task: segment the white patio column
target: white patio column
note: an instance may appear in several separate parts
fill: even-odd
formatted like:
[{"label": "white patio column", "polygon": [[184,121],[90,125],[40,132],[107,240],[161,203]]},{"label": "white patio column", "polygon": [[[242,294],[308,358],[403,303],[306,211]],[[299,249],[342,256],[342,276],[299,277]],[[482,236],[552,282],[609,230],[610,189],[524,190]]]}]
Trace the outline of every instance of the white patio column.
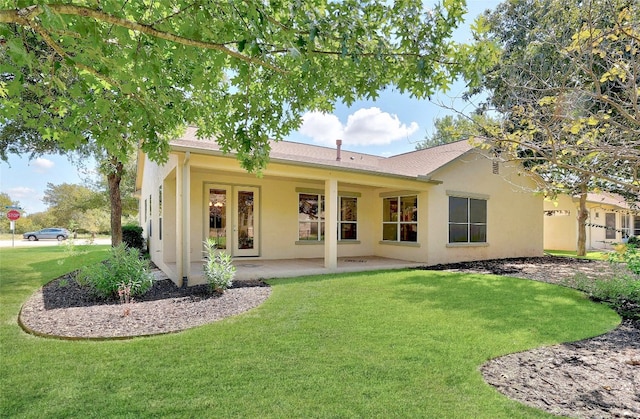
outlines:
[{"label": "white patio column", "polygon": [[182,170],[182,177],[180,199],[182,200],[179,203],[181,211],[179,222],[181,223],[182,233],[180,236],[182,253],[180,258],[182,263],[182,269],[179,273],[181,273],[181,285],[184,286],[188,281],[190,274],[190,266],[191,262],[190,255],[190,214],[190,176],[191,172],[190,167],[190,152],[186,152]]},{"label": "white patio column", "polygon": [[337,268],[337,243],[338,235],[337,226],[338,204],[338,183],[336,179],[327,179],[325,182],[325,229],[324,252],[324,266],[328,269],[333,269]]},{"label": "white patio column", "polygon": [[176,215],[175,222],[175,227],[176,231],[175,233],[176,243],[175,252],[177,283],[180,287],[182,285],[183,277],[183,262],[182,257],[184,245],[182,240],[183,236],[183,207],[182,202],[184,182],[183,181],[183,161],[178,160],[176,171],[176,177],[175,206]]}]

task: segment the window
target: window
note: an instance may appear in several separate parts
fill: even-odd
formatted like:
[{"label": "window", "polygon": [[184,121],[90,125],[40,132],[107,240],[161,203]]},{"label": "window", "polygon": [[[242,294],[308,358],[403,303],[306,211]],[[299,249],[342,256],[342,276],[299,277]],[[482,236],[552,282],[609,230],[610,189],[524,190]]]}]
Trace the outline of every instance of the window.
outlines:
[{"label": "window", "polygon": [[640,216],[636,215],[635,217],[634,215],[634,236],[640,236]]},{"label": "window", "polygon": [[339,240],[357,240],[357,197],[340,197],[340,207],[338,224]]},{"label": "window", "polygon": [[550,217],[566,216],[570,216],[571,213],[570,210],[545,210],[544,212],[545,216]]},{"label": "window", "polygon": [[614,213],[606,213],[605,216],[605,239],[615,239],[616,237],[616,214]]},{"label": "window", "polygon": [[487,201],[483,199],[477,199],[449,196],[449,243],[485,243],[487,240]]},{"label": "window", "polygon": [[[325,227],[324,208],[325,202],[324,195],[320,194],[299,193],[299,240],[319,241],[324,240]],[[338,240],[357,240],[357,197],[339,197],[338,228]]]},{"label": "window", "polygon": [[324,196],[319,194],[315,194],[299,193],[299,210],[298,214],[299,228],[299,240],[313,240],[317,241],[324,240]]},{"label": "window", "polygon": [[630,215],[628,214],[622,214],[621,217],[621,225],[622,239],[630,237],[631,233],[631,224]]},{"label": "window", "polygon": [[158,236],[159,240],[162,240],[162,215],[163,217],[162,208],[162,184],[161,186],[160,184],[158,193],[159,205],[158,213],[159,215],[159,224],[158,226],[159,232]]},{"label": "window", "polygon": [[389,197],[383,198],[383,241],[417,242],[417,223],[418,219],[417,204],[417,195],[405,196]]}]

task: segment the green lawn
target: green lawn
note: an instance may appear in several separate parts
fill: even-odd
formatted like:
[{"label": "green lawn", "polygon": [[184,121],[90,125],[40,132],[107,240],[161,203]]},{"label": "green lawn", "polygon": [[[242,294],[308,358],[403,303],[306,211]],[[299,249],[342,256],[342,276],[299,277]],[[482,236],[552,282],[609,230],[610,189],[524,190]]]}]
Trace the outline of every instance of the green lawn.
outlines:
[{"label": "green lawn", "polygon": [[582,259],[599,260],[604,260],[604,261],[608,260],[608,256],[609,252],[597,251],[588,251],[585,257],[577,257],[577,252],[573,251],[553,250],[545,250],[545,253],[554,256],[569,257]]},{"label": "green lawn", "polygon": [[[478,369],[486,360],[504,354],[540,346],[590,337],[610,330],[620,321],[617,315],[605,306],[592,303],[581,294],[566,288],[514,278],[408,270],[270,280],[274,292],[265,304],[242,315],[176,334],[117,341],[65,341],[39,338],[25,334],[15,323],[21,303],[39,286],[80,264],[77,256],[58,266],[55,259],[65,257],[61,248],[49,247],[28,249],[0,249],[1,280],[0,287],[0,416],[5,417],[240,417],[244,418],[325,417],[535,418],[551,416],[509,400],[484,383]],[[94,261],[105,256],[105,247],[92,246],[90,253],[79,257]]]}]

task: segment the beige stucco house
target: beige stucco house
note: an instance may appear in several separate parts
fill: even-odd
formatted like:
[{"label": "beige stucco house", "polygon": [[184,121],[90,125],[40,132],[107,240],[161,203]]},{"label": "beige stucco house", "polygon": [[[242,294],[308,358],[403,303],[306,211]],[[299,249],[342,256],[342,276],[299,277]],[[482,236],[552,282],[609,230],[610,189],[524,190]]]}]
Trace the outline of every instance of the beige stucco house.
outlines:
[{"label": "beige stucco house", "polygon": [[428,265],[461,261],[541,255],[543,251],[543,199],[526,191],[534,185],[516,166],[496,163],[465,141],[388,157],[384,157],[291,142],[273,142],[268,165],[261,178],[242,169],[235,156],[222,153],[214,140],[198,140],[195,128],[189,128],[183,137],[172,142],[168,163],[159,166],[141,153],[138,163],[137,187],[140,201],[140,223],[144,228],[152,260],[176,283],[202,284],[202,242],[211,236],[218,242],[218,246],[243,261],[322,258],[327,273],[336,270],[338,258],[374,256],[397,259]]},{"label": "beige stucco house", "polygon": [[[586,249],[591,250],[611,250],[614,243],[620,243],[626,238],[633,236],[640,236],[640,212],[635,209],[619,195],[604,193],[588,193],[587,201],[588,218],[586,224]],[[577,217],[579,206],[579,198],[566,195],[559,195],[556,199],[544,201],[544,249],[576,251],[577,247],[578,227]]]}]

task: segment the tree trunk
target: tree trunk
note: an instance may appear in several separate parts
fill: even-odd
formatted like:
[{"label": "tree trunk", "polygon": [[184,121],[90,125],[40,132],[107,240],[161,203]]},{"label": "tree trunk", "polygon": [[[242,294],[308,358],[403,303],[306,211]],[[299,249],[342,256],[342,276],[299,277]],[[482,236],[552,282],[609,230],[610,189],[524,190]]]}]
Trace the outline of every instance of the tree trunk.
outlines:
[{"label": "tree trunk", "polygon": [[580,193],[578,215],[577,219],[578,221],[578,231],[577,252],[577,256],[586,256],[586,222],[588,218],[589,214],[586,207],[587,195],[587,185],[580,185]]},{"label": "tree trunk", "polygon": [[117,246],[122,243],[122,205],[120,185],[122,179],[124,168],[124,164],[115,157],[111,157],[111,169],[107,175],[109,190],[109,194],[111,209],[111,216],[110,220],[111,230],[112,246]]}]

